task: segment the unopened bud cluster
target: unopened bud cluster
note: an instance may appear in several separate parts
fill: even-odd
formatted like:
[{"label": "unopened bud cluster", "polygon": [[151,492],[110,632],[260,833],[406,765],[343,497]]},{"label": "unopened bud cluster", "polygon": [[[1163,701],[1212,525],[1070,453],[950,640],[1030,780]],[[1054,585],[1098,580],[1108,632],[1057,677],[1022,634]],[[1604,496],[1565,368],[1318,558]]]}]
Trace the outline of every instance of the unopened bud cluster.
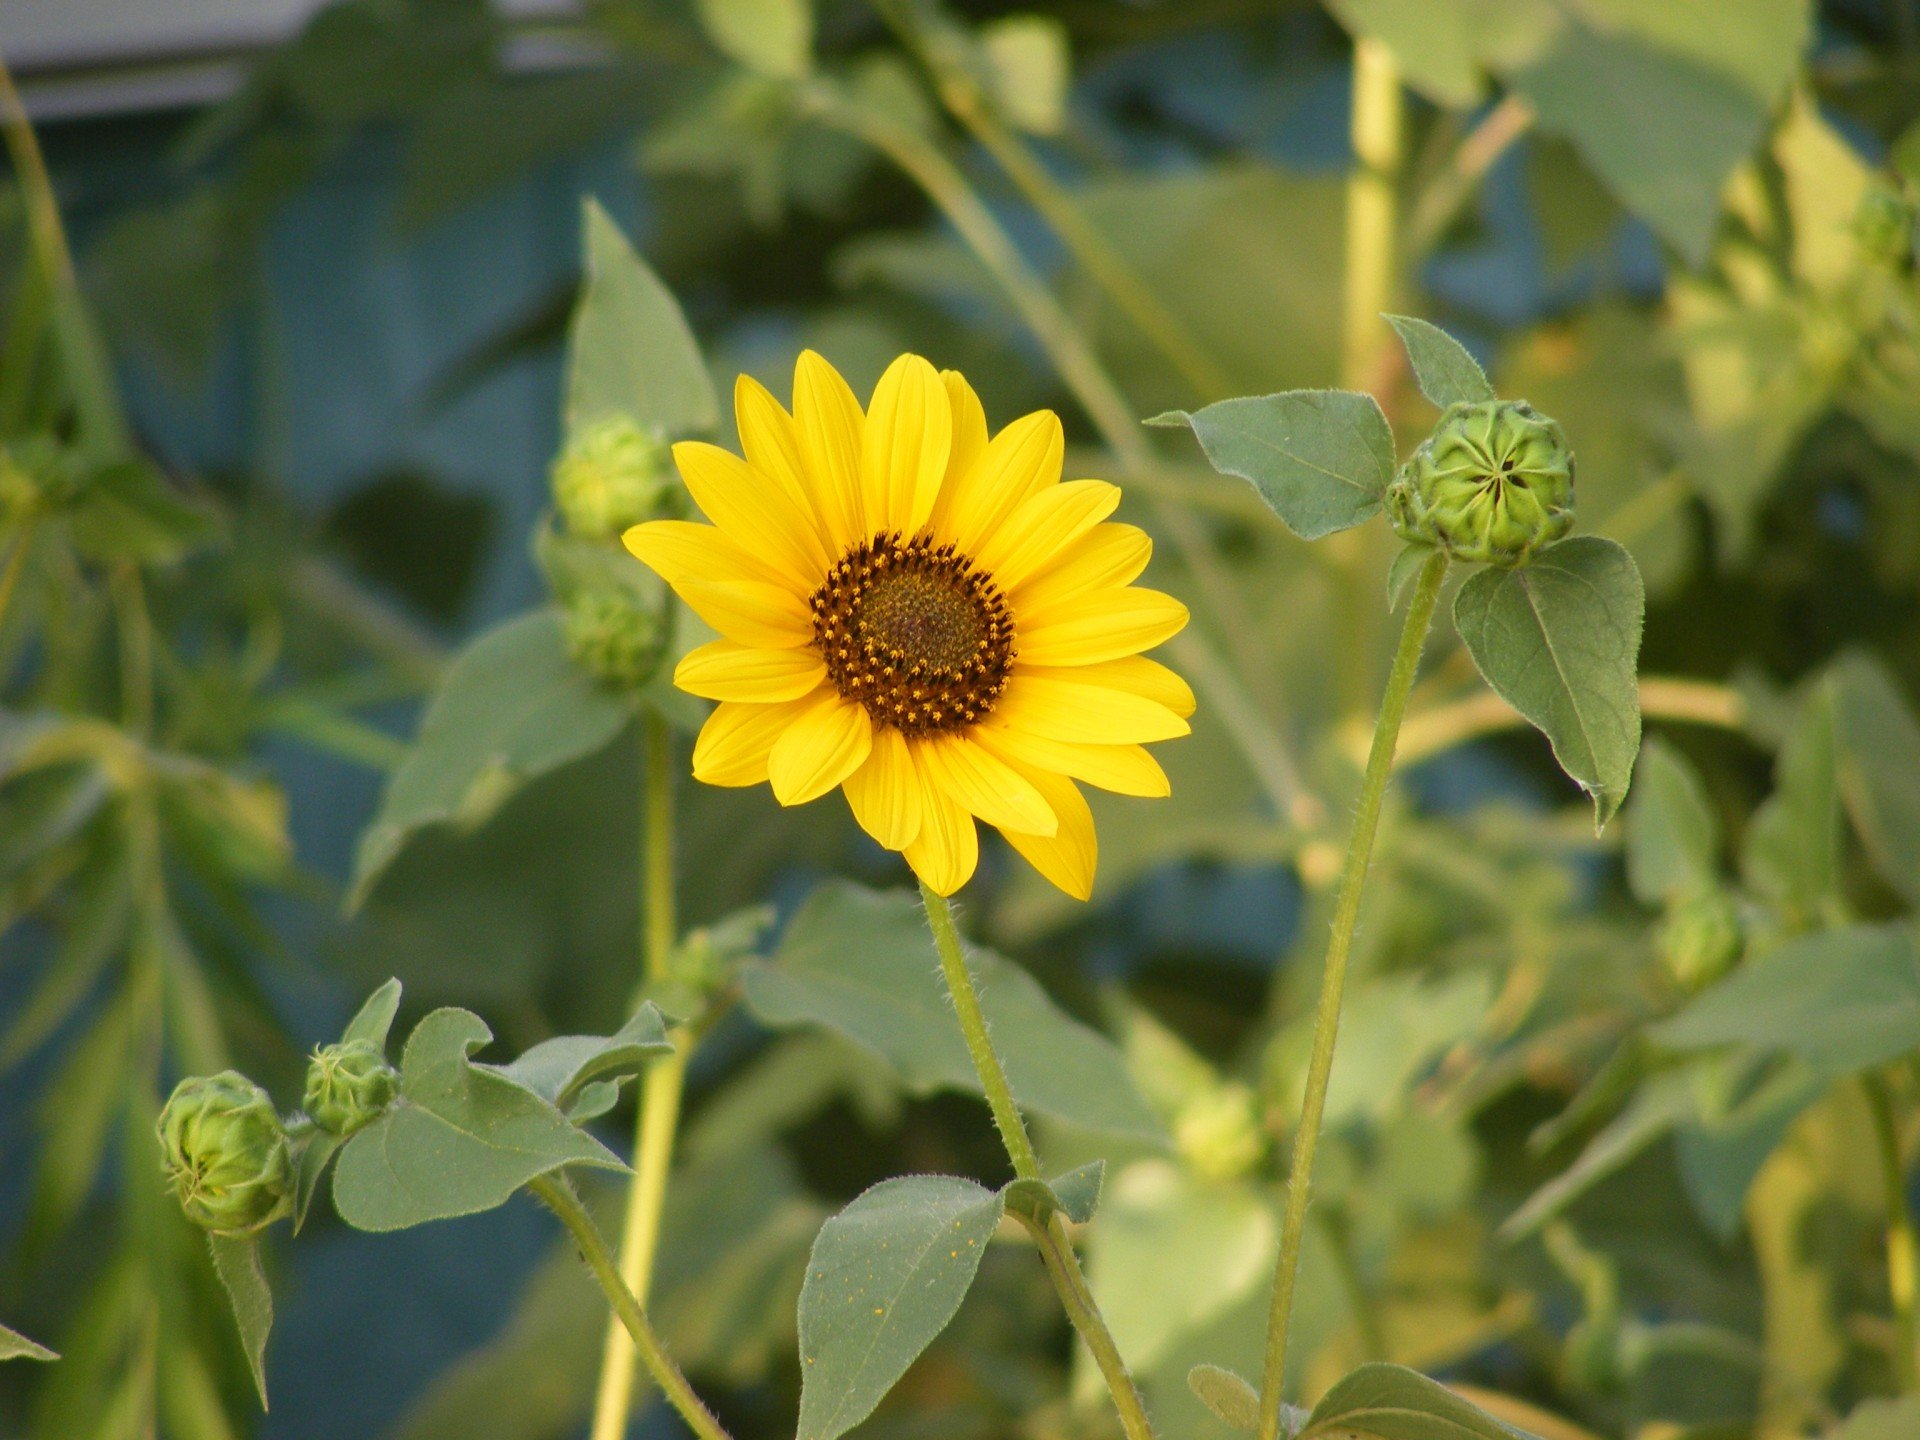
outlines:
[{"label": "unopened bud cluster", "polygon": [[228,1071],[209,1077],[192,1077],[181,1081],[163,1109],[157,1125],[166,1173],[189,1220],[209,1231],[247,1233],[258,1230],[289,1212],[292,1204],[293,1167],[286,1129],[267,1092],[238,1072]]},{"label": "unopened bud cluster", "polygon": [[1655,947],[1664,968],[1678,985],[1692,993],[1720,978],[1739,960],[1745,948],[1745,926],[1735,897],[1717,887],[1677,899],[1669,908],[1655,934]]},{"label": "unopened bud cluster", "polygon": [[347,1137],[380,1116],[395,1099],[399,1079],[380,1048],[368,1040],[351,1040],[321,1047],[314,1052],[307,1073],[304,1102],[306,1111],[323,1130],[338,1136]]},{"label": "unopened bud cluster", "polygon": [[570,443],[550,469],[554,501],[569,532],[586,539],[613,540],[633,525],[663,516],[677,484],[668,446],[625,417],[615,416],[592,425]]},{"label": "unopened bud cluster", "polygon": [[1396,532],[1409,541],[1438,546],[1457,559],[1509,567],[1524,564],[1538,550],[1564,537],[1573,526],[1574,457],[1558,424],[1522,401],[1494,401],[1453,404],[1401,469],[1387,492],[1388,511]]}]

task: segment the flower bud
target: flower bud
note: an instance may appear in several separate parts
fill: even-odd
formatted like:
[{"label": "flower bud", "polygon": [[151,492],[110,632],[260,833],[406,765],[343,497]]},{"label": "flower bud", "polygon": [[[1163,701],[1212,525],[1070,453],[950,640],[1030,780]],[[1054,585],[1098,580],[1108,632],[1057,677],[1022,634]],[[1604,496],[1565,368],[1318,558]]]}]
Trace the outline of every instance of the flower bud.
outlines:
[{"label": "flower bud", "polygon": [[1745,943],[1743,920],[1732,895],[1718,888],[1678,900],[1670,909],[1656,932],[1655,943],[1660,960],[1674,981],[1691,993],[1721,977],[1741,956]]},{"label": "flower bud", "polygon": [[157,1126],[166,1172],[190,1221],[208,1230],[243,1233],[258,1230],[291,1211],[293,1171],[286,1131],[266,1091],[235,1071],[227,1071],[211,1077],[191,1077],[180,1082],[161,1113]]},{"label": "flower bud", "polygon": [[347,1137],[379,1117],[393,1101],[398,1089],[397,1075],[378,1046],[367,1040],[352,1040],[320,1047],[313,1053],[307,1073],[303,1106],[321,1128],[337,1136]]},{"label": "flower bud", "polygon": [[1210,1087],[1192,1098],[1180,1108],[1173,1125],[1176,1148],[1183,1159],[1198,1173],[1209,1178],[1223,1180],[1244,1176],[1253,1170],[1265,1153],[1267,1140],[1261,1128],[1254,1093],[1245,1085],[1232,1083]]},{"label": "flower bud", "polygon": [[551,482],[556,503],[570,533],[588,539],[611,540],[633,525],[659,517],[678,482],[668,447],[622,415],[599,421],[570,444],[551,467]]},{"label": "flower bud", "polygon": [[659,667],[665,651],[668,629],[663,615],[646,607],[637,592],[618,586],[589,586],[574,590],[563,598],[565,635],[570,657],[605,685],[626,692],[643,687]]},{"label": "flower bud", "polygon": [[1458,559],[1504,566],[1523,565],[1536,550],[1565,536],[1573,525],[1573,457],[1559,426],[1521,401],[1490,401],[1451,405],[1389,486],[1387,504],[1394,528],[1404,539],[1440,546]]}]

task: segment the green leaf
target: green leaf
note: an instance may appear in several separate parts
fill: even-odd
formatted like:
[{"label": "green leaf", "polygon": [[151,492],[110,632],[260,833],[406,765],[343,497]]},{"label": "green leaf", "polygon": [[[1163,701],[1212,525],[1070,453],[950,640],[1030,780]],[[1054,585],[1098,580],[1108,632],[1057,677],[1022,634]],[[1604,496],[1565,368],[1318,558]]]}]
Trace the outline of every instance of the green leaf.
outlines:
[{"label": "green leaf", "polygon": [[1007,1209],[1012,1213],[1028,1215],[1043,1222],[1054,1212],[1077,1224],[1089,1223],[1095,1211],[1105,1167],[1105,1160],[1096,1160],[1049,1181],[1018,1179],[1008,1184],[1002,1191]]},{"label": "green leaf", "polygon": [[1742,9],[1742,24],[1727,26],[1711,7],[1657,5],[1638,0],[1592,0],[1581,7],[1557,7],[1535,27],[1516,27],[1497,42],[1509,51],[1495,62],[1513,89],[1533,107],[1542,131],[1567,136],[1618,198],[1696,266],[1705,257],[1719,211],[1722,187],[1735,166],[1756,148],[1810,36],[1808,0],[1757,0]]},{"label": "green leaf", "polygon": [[4,1325],[0,1325],[0,1361],[22,1358],[46,1362],[56,1361],[60,1358],[57,1353]]},{"label": "green leaf", "polygon": [[811,1252],[798,1310],[802,1380],[798,1440],[833,1440],[870,1415],[890,1388],[951,1320],[970,1286],[1002,1211],[1002,1197],[969,1180],[936,1176],[911,1176],[885,1181],[864,1193],[823,1226]]},{"label": "green leaf", "polygon": [[1879,874],[1912,904],[1920,904],[1920,728],[1885,668],[1862,654],[1843,657],[1831,671],[1838,774],[1842,797],[1851,820]]},{"label": "green leaf", "polygon": [[988,84],[999,107],[1010,123],[1029,133],[1048,135],[1058,133],[1065,124],[1071,74],[1066,29],[1055,17],[1028,14],[1006,16],[981,27],[980,48]]},{"label": "green leaf", "polygon": [[1171,411],[1145,422],[1159,427],[1190,425],[1215,470],[1248,480],[1289,528],[1309,541],[1364,522],[1379,510],[1395,464],[1393,437],[1383,412],[1370,394],[1335,390],[1302,390],[1220,401],[1195,412]]},{"label": "green leaf", "polygon": [[571,325],[566,410],[568,432],[575,434],[611,416],[626,416],[648,431],[668,438],[710,432],[718,426],[719,410],[711,380],[693,336],[677,303],[596,201],[588,199],[583,214],[586,282]]},{"label": "green leaf", "polygon": [[1775,792],[1756,810],[1748,826],[1741,857],[1743,875],[1753,891],[1783,909],[1791,929],[1811,928],[1838,890],[1840,871],[1840,803],[1832,684],[1818,686],[1806,699],[1775,762]]},{"label": "green leaf", "polygon": [[357,909],[389,864],[419,830],[435,824],[471,829],[486,821],[524,782],[602,748],[632,720],[631,707],[568,660],[559,613],[543,609],[511,620],[479,637],[454,661],[426,712],[418,737],[389,782],[376,815],[359,840],[348,906]]},{"label": "green leaf", "polygon": [[[904,892],[874,892],[842,882],[822,885],[794,917],[771,964],[749,963],[743,968],[746,1003],[760,1022],[779,1029],[818,1024],[852,1038],[887,1060],[915,1092],[956,1089],[979,1093],[979,1083],[944,990],[920,905]],[[1131,1081],[1122,1057],[1107,1039],[1062,1012],[1026,972],[989,951],[972,950],[970,965],[1015,1096],[1023,1106],[1088,1129],[1163,1141],[1165,1132]]]},{"label": "green leaf", "polygon": [[1233,1429],[1246,1432],[1257,1431],[1259,1422],[1259,1393],[1250,1383],[1231,1370],[1213,1364],[1198,1364],[1188,1371],[1187,1382],[1194,1395],[1219,1419]]},{"label": "green leaf", "polygon": [[72,536],[77,550],[102,561],[131,561],[143,564],[163,564],[177,561],[217,541],[222,530],[213,511],[181,494],[163,474],[144,462],[125,462],[103,469],[89,478],[71,513]]},{"label": "green leaf", "polygon": [[810,67],[815,18],[809,0],[698,0],[697,9],[702,27],[719,51],[760,74],[797,78]]},{"label": "green leaf", "polygon": [[1841,1077],[1920,1049],[1920,958],[1907,931],[1896,927],[1858,925],[1795,937],[1746,965],[1697,997],[1677,1015],[1651,1028],[1652,1038],[1671,1050],[1698,1050],[1740,1044],[1797,1055],[1824,1075]]},{"label": "green leaf", "polygon": [[321,1180],[329,1164],[345,1141],[345,1137],[333,1134],[310,1122],[305,1134],[296,1138],[294,1153],[295,1183],[292,1223],[294,1234],[300,1233]]},{"label": "green leaf", "polygon": [[1479,101],[1485,87],[1476,58],[1475,25],[1488,23],[1459,0],[1329,0],[1328,7],[1350,32],[1376,40],[1388,50],[1409,84],[1446,109],[1469,109]]},{"label": "green leaf", "polygon": [[401,981],[391,977],[373,992],[342,1032],[341,1042],[368,1041],[384,1051],[402,993]]},{"label": "green leaf", "polygon": [[557,1036],[535,1045],[509,1064],[490,1068],[553,1104],[577,1122],[593,1116],[580,1114],[575,1104],[590,1087],[595,1087],[594,1100],[606,1102],[594,1114],[603,1113],[617,1096],[618,1084],[600,1090],[602,1082],[619,1081],[641,1072],[654,1057],[673,1051],[660,1010],[649,1001],[612,1036]]},{"label": "green leaf", "polygon": [[1690,1077],[1680,1071],[1667,1071],[1642,1085],[1628,1106],[1594,1136],[1568,1168],[1540,1187],[1502,1223],[1499,1234],[1509,1242],[1530,1234],[1608,1176],[1613,1175],[1695,1111]]},{"label": "green leaf", "polygon": [[274,1314],[273,1299],[261,1264],[256,1237],[215,1233],[208,1236],[214,1267],[229,1298],[242,1345],[263,1409],[268,1408],[264,1356]]},{"label": "green leaf", "polygon": [[493,1037],[481,1018],[458,1008],[443,1008],[426,1015],[409,1038],[402,1061],[399,1098],[382,1117],[350,1138],[336,1169],[333,1199],[342,1218],[361,1230],[386,1231],[490,1209],[501,1204],[531,1179],[573,1163],[624,1171],[617,1157],[570,1122],[549,1101],[489,1067],[474,1065],[468,1057]]},{"label": "green leaf", "polygon": [[1597,827],[1603,827],[1626,796],[1639,744],[1641,727],[1636,674],[1645,598],[1637,568],[1628,552],[1610,540],[1580,535],[1541,551],[1530,564],[1510,570],[1487,568],[1469,578],[1455,598],[1454,622],[1481,672],[1495,690],[1548,737],[1562,769],[1594,797]]},{"label": "green leaf", "polygon": [[1635,896],[1650,906],[1712,887],[1718,879],[1719,827],[1698,772],[1680,752],[1656,737],[1643,748],[1637,768],[1634,804],[1628,812],[1626,856],[1628,879]]},{"label": "green leaf", "polygon": [[1412,1370],[1386,1363],[1369,1363],[1358,1368],[1335,1385],[1314,1408],[1295,1440],[1348,1440],[1357,1436],[1377,1440],[1515,1440],[1528,1434],[1498,1420],[1440,1384]]},{"label": "green leaf", "polygon": [[1443,410],[1456,403],[1476,403],[1492,401],[1497,397],[1480,365],[1461,343],[1438,327],[1422,319],[1390,314],[1384,316],[1402,340],[1421,392],[1433,405]]},{"label": "green leaf", "polygon": [[1408,588],[1417,576],[1427,560],[1432,556],[1436,547],[1421,543],[1408,543],[1396,554],[1390,564],[1387,581],[1387,596],[1390,610],[1397,609]]},{"label": "green leaf", "polygon": [[1732,1241],[1744,1220],[1748,1193],[1761,1169],[1797,1119],[1829,1085],[1825,1079],[1796,1061],[1778,1065],[1755,1084],[1750,1080],[1756,1068],[1749,1057],[1738,1056],[1718,1065],[1695,1066],[1696,1114],[1680,1122],[1674,1133],[1675,1153],[1683,1183],[1697,1213],[1722,1241]]}]

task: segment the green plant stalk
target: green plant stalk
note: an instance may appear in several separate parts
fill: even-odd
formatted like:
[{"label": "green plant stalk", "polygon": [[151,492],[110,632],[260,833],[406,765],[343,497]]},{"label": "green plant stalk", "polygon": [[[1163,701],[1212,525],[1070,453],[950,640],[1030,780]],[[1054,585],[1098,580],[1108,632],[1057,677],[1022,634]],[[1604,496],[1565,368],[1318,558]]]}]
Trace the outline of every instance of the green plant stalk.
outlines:
[{"label": "green plant stalk", "polygon": [[[618,1275],[641,1306],[649,1294],[677,1131],[691,1036],[683,1031],[674,1052],[653,1062],[643,1075],[635,1138],[635,1166],[621,1238]],[[645,755],[642,858],[643,966],[646,981],[653,984],[667,977],[676,936],[674,868],[673,766],[671,732],[663,719],[649,709],[642,715]],[[633,1401],[636,1345],[629,1342],[623,1317],[617,1315],[605,1338],[590,1440],[617,1440],[626,1434]]]},{"label": "green plant stalk", "polygon": [[1398,272],[1395,238],[1396,216],[1396,178],[1402,157],[1404,99],[1398,73],[1390,54],[1378,42],[1362,36],[1354,42],[1351,132],[1354,166],[1347,182],[1345,252],[1341,318],[1342,383],[1350,388],[1372,390],[1385,331],[1382,312],[1391,308]]},{"label": "green plant stalk", "polygon": [[[978,195],[938,147],[920,135],[816,86],[804,96],[815,117],[879,150],[921,188],[995,278],[1126,472],[1137,475],[1153,469],[1154,455],[1129,406],[1082,335]],[[1227,633],[1239,645],[1264,632],[1220,574],[1206,538],[1190,514],[1156,495],[1152,498],[1156,518]],[[1279,815],[1305,827],[1318,812],[1317,800],[1305,790],[1296,761],[1275,741],[1262,756],[1249,756],[1250,767]],[[1196,674],[1211,702],[1221,711],[1258,711],[1232,666],[1213,664]],[[1180,637],[1190,649],[1207,643],[1190,631]]]},{"label": "green plant stalk", "polygon": [[1888,1084],[1882,1076],[1868,1074],[1863,1080],[1877,1141],[1886,1204],[1886,1258],[1895,1336],[1894,1372],[1899,1394],[1910,1394],[1920,1389],[1920,1320],[1917,1316],[1916,1286],[1920,1276],[1920,1243],[1906,1195],[1906,1173],[1894,1104]]},{"label": "green plant stalk", "polygon": [[1300,1122],[1294,1138],[1286,1203],[1268,1326],[1258,1432],[1260,1440],[1275,1440],[1279,1433],[1290,1322],[1314,1164],[1334,1055],[1349,957],[1400,726],[1448,566],[1446,552],[1437,550],[1423,565],[1412,596],[1380,708],[1343,869],[1322,980]]},{"label": "green plant stalk", "polygon": [[728,1433],[702,1401],[669,1354],[645,1314],[644,1307],[622,1278],[620,1267],[593,1220],[565,1180],[542,1175],[529,1182],[527,1189],[551,1210],[573,1236],[585,1264],[598,1283],[639,1356],[669,1402],[701,1440],[732,1440]]},{"label": "green plant stalk", "polygon": [[[949,902],[922,882],[921,893],[946,984],[969,1054],[1017,1177],[1040,1181],[1038,1159],[1004,1070],[994,1050]],[[1043,1222],[1024,1218],[1072,1324],[1087,1345],[1109,1387],[1128,1440],[1153,1440],[1143,1401],[1093,1297],[1060,1217],[1053,1215]]]}]

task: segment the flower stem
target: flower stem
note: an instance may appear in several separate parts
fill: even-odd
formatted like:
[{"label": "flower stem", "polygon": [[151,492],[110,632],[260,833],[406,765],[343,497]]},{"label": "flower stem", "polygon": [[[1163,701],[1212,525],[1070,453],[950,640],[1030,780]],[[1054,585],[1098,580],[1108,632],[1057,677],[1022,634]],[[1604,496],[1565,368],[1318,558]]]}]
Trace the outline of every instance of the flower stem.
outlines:
[{"label": "flower stem", "polygon": [[1396,174],[1401,161],[1404,102],[1397,69],[1390,54],[1376,41],[1362,36],[1354,44],[1351,134],[1355,163],[1347,183],[1347,214],[1341,333],[1343,384],[1370,390],[1386,326],[1381,313],[1390,306],[1399,268],[1395,248]]},{"label": "flower stem", "polygon": [[1315,1157],[1335,1048],[1346,974],[1362,896],[1400,726],[1448,566],[1446,552],[1437,550],[1423,565],[1408,610],[1379,713],[1339,887],[1321,987],[1301,1117],[1293,1145],[1288,1190],[1268,1328],[1258,1434],[1261,1440],[1276,1440],[1279,1431],[1289,1327]]},{"label": "flower stem", "polygon": [[[647,1303],[678,1124],[691,1036],[683,1032],[674,1051],[650,1064],[643,1077],[635,1134],[635,1166],[621,1238],[619,1276],[641,1305]],[[642,855],[643,969],[647,982],[662,980],[669,969],[676,933],[673,851],[674,837],[672,742],[667,724],[650,710],[643,715],[645,758]],[[617,1440],[625,1434],[632,1407],[636,1353],[618,1316],[606,1334],[590,1440]]]},{"label": "flower stem", "polygon": [[593,1220],[565,1180],[543,1175],[529,1182],[527,1189],[550,1208],[571,1233],[582,1257],[631,1340],[632,1345],[669,1402],[701,1440],[731,1440],[729,1434],[699,1398],[654,1331],[638,1298],[624,1281],[616,1260]]},{"label": "flower stem", "polygon": [[1920,1388],[1920,1323],[1916,1317],[1916,1266],[1920,1261],[1920,1245],[1907,1201],[1906,1172],[1892,1097],[1886,1081],[1875,1074],[1863,1078],[1879,1151],[1886,1206],[1886,1258],[1895,1334],[1894,1373],[1899,1394],[1909,1394]]},{"label": "flower stem", "polygon": [[[1041,1179],[1036,1154],[1003,1068],[993,1048],[949,902],[923,883],[921,894],[947,986],[965,1042],[1017,1177],[1032,1180]],[[1056,1213],[1044,1221],[1023,1217],[1072,1324],[1087,1345],[1109,1387],[1127,1440],[1154,1440],[1145,1405],[1095,1301],[1060,1217]]]}]

